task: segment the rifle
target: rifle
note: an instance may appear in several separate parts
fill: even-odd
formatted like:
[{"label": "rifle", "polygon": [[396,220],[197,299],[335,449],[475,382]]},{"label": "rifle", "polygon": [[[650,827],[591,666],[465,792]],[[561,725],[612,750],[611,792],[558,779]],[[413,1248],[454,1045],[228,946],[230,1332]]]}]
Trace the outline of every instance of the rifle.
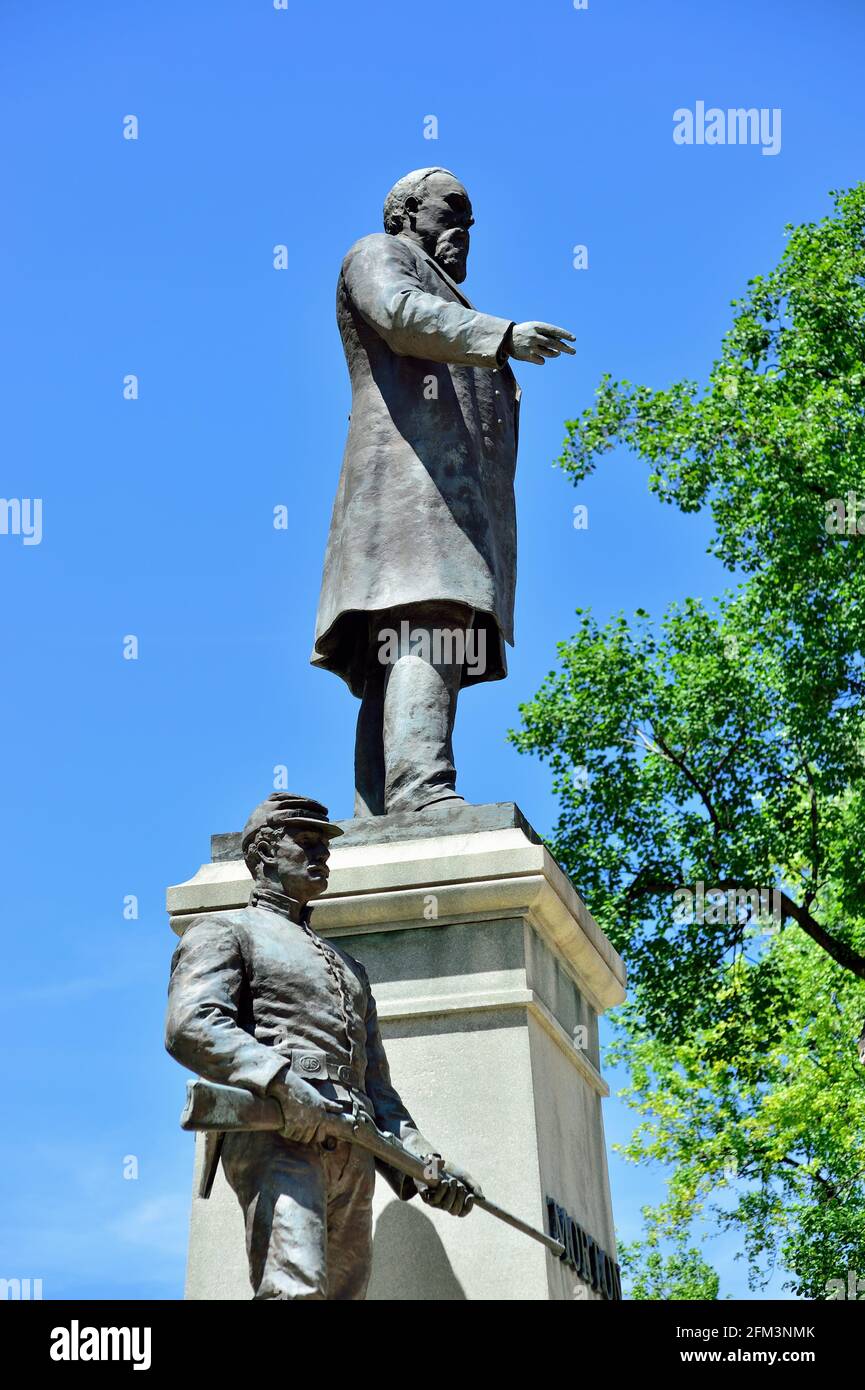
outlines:
[{"label": "rifle", "polygon": [[[187,1082],[187,1102],[179,1123],[185,1131],[223,1132],[240,1131],[282,1131],[286,1125],[282,1110],[275,1097],[257,1097],[248,1090],[198,1079]],[[440,1173],[438,1164],[411,1154],[396,1137],[381,1132],[365,1112],[358,1109],[351,1115],[329,1115],[318,1128],[317,1135],[356,1144],[398,1171],[431,1188],[446,1179],[446,1166]],[[475,1196],[474,1204],[506,1224],[544,1245],[558,1259],[566,1253],[562,1243],[484,1198]],[[213,1176],[204,1175],[201,1195],[208,1196]]]}]

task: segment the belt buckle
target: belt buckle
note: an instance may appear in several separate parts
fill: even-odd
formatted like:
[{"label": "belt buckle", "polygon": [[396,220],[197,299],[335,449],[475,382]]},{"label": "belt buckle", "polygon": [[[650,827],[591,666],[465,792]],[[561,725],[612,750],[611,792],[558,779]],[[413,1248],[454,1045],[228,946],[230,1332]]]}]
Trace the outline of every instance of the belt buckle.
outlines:
[{"label": "belt buckle", "polygon": [[297,1060],[297,1066],[301,1073],[308,1076],[320,1076],[325,1070],[323,1059],[315,1054],[309,1053],[304,1053]]},{"label": "belt buckle", "polygon": [[337,1069],[337,1078],[339,1082],[348,1085],[354,1084],[354,1073],[351,1067],[346,1065],[339,1065]]}]

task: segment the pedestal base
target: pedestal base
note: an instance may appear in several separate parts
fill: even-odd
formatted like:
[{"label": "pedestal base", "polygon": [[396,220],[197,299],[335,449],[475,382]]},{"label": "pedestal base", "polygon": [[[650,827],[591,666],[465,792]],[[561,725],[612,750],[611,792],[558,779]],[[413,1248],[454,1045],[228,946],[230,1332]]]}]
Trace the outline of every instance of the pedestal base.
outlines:
[{"label": "pedestal base", "polygon": [[[624,998],[625,968],[557,865],[513,804],[475,807],[446,805],[423,813],[341,823],[346,835],[333,843],[330,888],[314,909],[313,925],[323,936],[336,937],[366,966],[373,987],[394,1083],[423,1131],[442,1152],[473,1172],[492,1201],[548,1231],[551,1221],[569,1246],[567,1262],[480,1210],[458,1221],[418,1202],[400,1203],[381,1180],[376,1191],[372,1300],[552,1300],[616,1297],[615,1244],[600,1101],[608,1092],[599,1070],[597,1020],[600,1012]],[[209,1200],[193,1199],[186,1298],[249,1299],[241,1210],[220,1171]],[[172,925],[177,932],[199,914],[245,904],[251,884],[235,836],[214,836],[214,861],[167,894]]]}]

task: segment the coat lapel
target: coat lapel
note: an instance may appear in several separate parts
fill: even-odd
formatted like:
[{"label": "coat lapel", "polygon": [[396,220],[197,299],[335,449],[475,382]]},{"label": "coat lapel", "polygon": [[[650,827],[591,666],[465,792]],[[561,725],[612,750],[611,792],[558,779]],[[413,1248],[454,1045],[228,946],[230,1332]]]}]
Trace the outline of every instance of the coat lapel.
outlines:
[{"label": "coat lapel", "polygon": [[[475,305],[465,296],[457,285],[435,260],[430,256],[415,242],[410,242],[420,257],[448,287],[460,302],[469,309],[475,310]],[[512,379],[515,389],[515,403],[518,412],[521,395],[521,390],[508,360],[501,370]]]},{"label": "coat lapel", "polygon": [[438,263],[421,248],[414,243],[419,255],[448,287],[464,306],[472,309],[476,308],[462,292],[457,285]]}]

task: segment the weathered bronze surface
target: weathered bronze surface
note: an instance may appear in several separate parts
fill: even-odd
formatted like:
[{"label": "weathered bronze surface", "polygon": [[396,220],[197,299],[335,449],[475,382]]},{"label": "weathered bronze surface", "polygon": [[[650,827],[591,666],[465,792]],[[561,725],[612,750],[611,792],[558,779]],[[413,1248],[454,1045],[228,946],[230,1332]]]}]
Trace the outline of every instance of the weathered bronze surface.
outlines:
[{"label": "weathered bronze surface", "polygon": [[[395,1135],[412,1154],[428,1159],[436,1150],[422,1135],[392,1084],[367,973],[359,962],[312,930],[310,903],[327,889],[330,839],[342,833],[318,801],[277,792],[254,810],[242,834],[242,851],[255,883],[248,908],[194,918],[185,932],[172,960],[165,1045],[174,1058],[206,1079],[277,1100],[285,1121],[281,1132],[257,1130],[224,1134],[220,1147],[224,1172],[244,1211],[251,1282],[255,1299],[363,1299],[369,1282],[374,1164],[404,1200],[412,1198],[419,1185],[364,1149],[323,1134],[327,1117],[365,1111],[383,1133]],[[444,1182],[421,1191],[425,1202],[457,1215],[467,1214],[479,1189],[470,1175],[448,1161]],[[201,1191],[206,1195],[219,1154],[212,1143]]]},{"label": "weathered bronze surface", "polygon": [[451,738],[460,688],[506,675],[505,643],[512,643],[516,556],[514,490],[520,392],[508,359],[536,363],[573,351],[568,330],[536,321],[519,324],[475,310],[459,287],[466,275],[473,211],[466,189],[448,170],[415,170],[396,183],[384,203],[384,231],[361,238],[343,261],[337,289],[337,318],[352,384],[351,421],[327,546],[312,662],[341,675],[361,702],[356,743],[356,815],[413,811],[457,796]]}]

